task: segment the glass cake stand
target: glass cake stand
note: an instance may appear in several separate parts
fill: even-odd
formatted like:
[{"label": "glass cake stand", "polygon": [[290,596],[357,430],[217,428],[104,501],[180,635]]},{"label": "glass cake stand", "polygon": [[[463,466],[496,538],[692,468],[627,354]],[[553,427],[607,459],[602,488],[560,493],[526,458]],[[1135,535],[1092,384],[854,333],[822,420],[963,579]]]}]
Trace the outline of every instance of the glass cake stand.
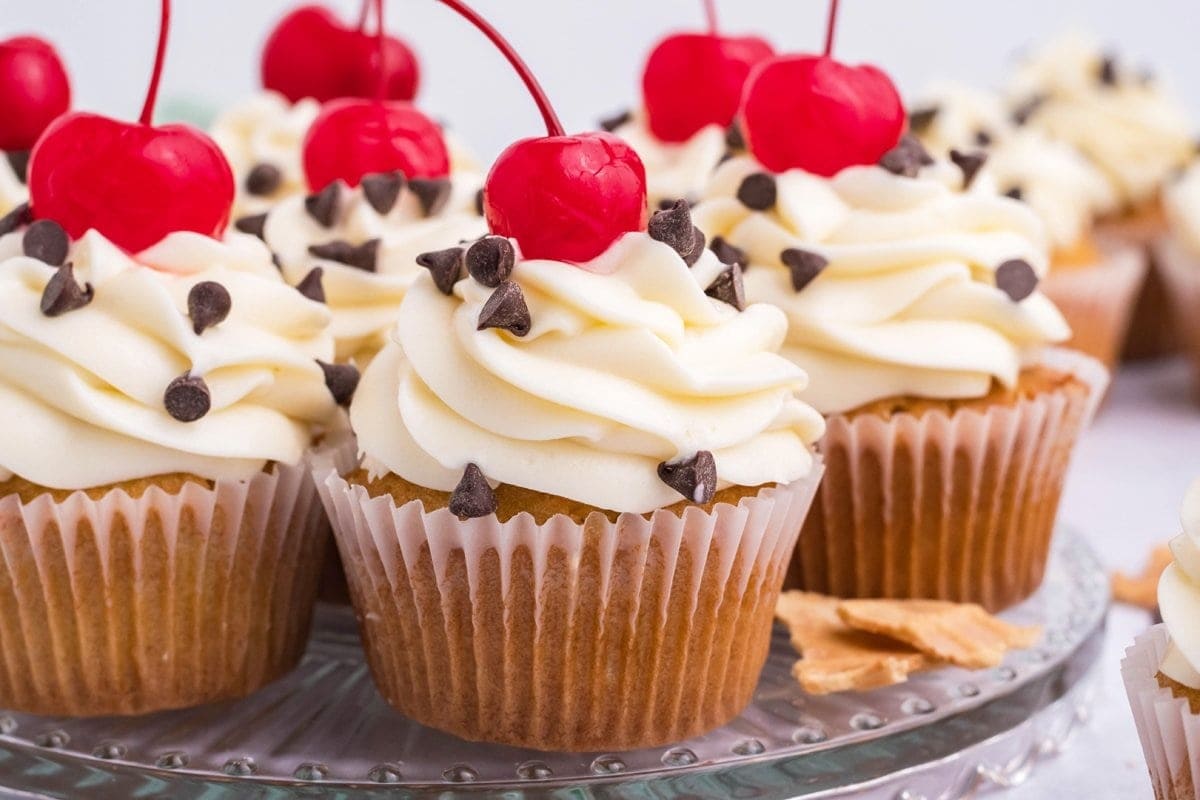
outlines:
[{"label": "glass cake stand", "polygon": [[176,800],[313,797],[347,799],[493,795],[514,798],[869,798],[892,800],[944,800],[972,796],[987,785],[1008,786],[1024,780],[1045,754],[1056,752],[1085,717],[1092,698],[1091,669],[1100,652],[1109,586],[1095,555],[1079,536],[1061,533],[1043,586],[1034,597],[1003,615],[1016,623],[1044,625],[1045,637],[1032,649],[1010,653],[1000,668],[974,672],[950,668],[915,675],[907,684],[869,692],[808,697],[789,676],[796,657],[779,627],[753,704],[738,720],[710,734],[669,747],[617,753],[559,754],[468,743],[417,725],[389,709],[372,686],[349,609],[320,606],[310,647],[299,669],[245,700],[134,718],[71,719],[0,713],[0,798],[170,798]]}]

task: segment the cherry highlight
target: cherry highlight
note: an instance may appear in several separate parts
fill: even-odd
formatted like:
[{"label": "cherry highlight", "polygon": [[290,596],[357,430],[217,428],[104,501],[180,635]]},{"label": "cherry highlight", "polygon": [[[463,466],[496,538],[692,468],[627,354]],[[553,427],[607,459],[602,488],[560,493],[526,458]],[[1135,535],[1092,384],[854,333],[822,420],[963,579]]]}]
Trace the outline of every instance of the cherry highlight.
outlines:
[{"label": "cherry highlight", "polygon": [[161,0],[160,27],[155,61],[151,78],[144,104],[139,118],[141,123],[148,126],[153,124],[153,117],[157,101],[161,79],[164,68],[170,26],[171,6],[170,0]]},{"label": "cherry highlight", "polygon": [[825,57],[831,57],[834,44],[839,4],[839,0],[831,0],[827,23],[824,53]]},{"label": "cherry highlight", "polygon": [[565,137],[565,130],[544,90],[522,58],[518,55],[511,45],[495,28],[476,12],[459,0],[436,0],[454,11],[469,22],[487,37],[501,52],[517,72],[519,76],[532,96],[543,118],[549,137]]}]

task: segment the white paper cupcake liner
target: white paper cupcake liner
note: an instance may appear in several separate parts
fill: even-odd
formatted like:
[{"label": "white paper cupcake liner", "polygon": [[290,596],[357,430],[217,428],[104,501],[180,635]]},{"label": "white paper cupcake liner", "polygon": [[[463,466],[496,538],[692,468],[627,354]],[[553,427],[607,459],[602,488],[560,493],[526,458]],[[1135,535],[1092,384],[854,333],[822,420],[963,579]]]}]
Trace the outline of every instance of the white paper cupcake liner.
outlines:
[{"label": "white paper cupcake liner", "polygon": [[1175,237],[1169,234],[1160,238],[1155,245],[1156,263],[1165,288],[1171,317],[1176,325],[1185,349],[1195,368],[1196,396],[1200,401],[1200,257]]}]

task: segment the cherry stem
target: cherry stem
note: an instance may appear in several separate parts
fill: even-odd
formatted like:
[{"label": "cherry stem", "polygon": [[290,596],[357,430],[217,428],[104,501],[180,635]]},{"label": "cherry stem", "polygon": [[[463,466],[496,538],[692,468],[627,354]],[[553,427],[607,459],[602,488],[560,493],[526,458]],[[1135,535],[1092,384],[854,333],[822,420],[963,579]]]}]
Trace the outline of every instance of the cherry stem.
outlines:
[{"label": "cherry stem", "polygon": [[164,69],[170,24],[171,8],[170,0],[162,0],[161,5],[160,27],[155,61],[150,82],[140,117],[140,122],[145,125],[152,125],[162,74]]},{"label": "cherry stem", "polygon": [[506,39],[489,23],[476,12],[460,0],[437,0],[463,17],[487,37],[501,52],[516,71],[534,100],[543,118],[549,136],[560,137],[565,135],[565,130],[544,90],[533,74],[531,70]]},{"label": "cherry stem", "polygon": [[381,103],[385,100],[387,92],[385,73],[385,45],[384,0],[375,0],[376,15],[377,19],[376,46],[377,66],[376,101]]},{"label": "cherry stem", "polygon": [[704,4],[706,17],[708,26],[708,32],[712,35],[717,35],[719,28],[716,4],[716,0],[705,0]]},{"label": "cherry stem", "polygon": [[831,0],[830,8],[828,16],[824,54],[827,57],[831,56],[833,50],[836,28],[838,14],[839,0]]},{"label": "cherry stem", "polygon": [[372,7],[372,0],[362,0],[357,26],[358,32],[360,33],[364,33],[369,19],[370,10]]}]

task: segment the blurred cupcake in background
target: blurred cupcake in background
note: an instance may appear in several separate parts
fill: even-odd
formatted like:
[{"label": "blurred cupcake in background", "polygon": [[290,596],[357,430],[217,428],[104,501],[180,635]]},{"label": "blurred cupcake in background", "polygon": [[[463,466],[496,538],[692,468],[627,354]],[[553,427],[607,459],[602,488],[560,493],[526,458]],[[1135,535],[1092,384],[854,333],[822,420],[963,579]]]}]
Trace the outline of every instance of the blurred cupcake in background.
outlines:
[{"label": "blurred cupcake in background", "polygon": [[1121,354],[1137,296],[1144,280],[1147,262],[1143,247],[1129,243],[1098,243],[1096,229],[1098,221],[1115,213],[1120,206],[1119,190],[1103,171],[1069,144],[1051,138],[1041,130],[1014,122],[1000,94],[970,87],[950,85],[935,88],[909,117],[912,130],[935,156],[962,161],[986,157],[985,168],[1001,193],[1028,204],[1045,224],[1050,250],[1049,270],[1038,288],[1062,311],[1073,332],[1068,346],[1096,357],[1112,370]]},{"label": "blurred cupcake in background", "polygon": [[0,162],[0,216],[6,215],[28,201],[27,174],[30,151],[47,126],[71,107],[71,82],[60,56],[49,42],[35,36],[17,36],[0,42]]},{"label": "blurred cupcake in background", "polygon": [[[1086,36],[1073,33],[1050,43],[1025,58],[1006,89],[1015,122],[1041,132],[1076,149],[1107,176],[1117,193],[1117,206],[1103,217],[1097,231],[1099,239],[1147,247],[1165,228],[1161,192],[1171,174],[1188,163],[1195,153],[1195,130],[1181,103],[1153,73],[1130,66]],[[1178,339],[1158,273],[1152,267],[1135,313],[1126,350],[1131,358],[1159,355],[1178,348]]]},{"label": "blurred cupcake in background", "polygon": [[1170,182],[1164,193],[1164,204],[1169,228],[1155,243],[1155,262],[1160,273],[1173,316],[1183,341],[1183,345],[1195,365],[1197,399],[1200,399],[1200,161],[1189,167]]}]

